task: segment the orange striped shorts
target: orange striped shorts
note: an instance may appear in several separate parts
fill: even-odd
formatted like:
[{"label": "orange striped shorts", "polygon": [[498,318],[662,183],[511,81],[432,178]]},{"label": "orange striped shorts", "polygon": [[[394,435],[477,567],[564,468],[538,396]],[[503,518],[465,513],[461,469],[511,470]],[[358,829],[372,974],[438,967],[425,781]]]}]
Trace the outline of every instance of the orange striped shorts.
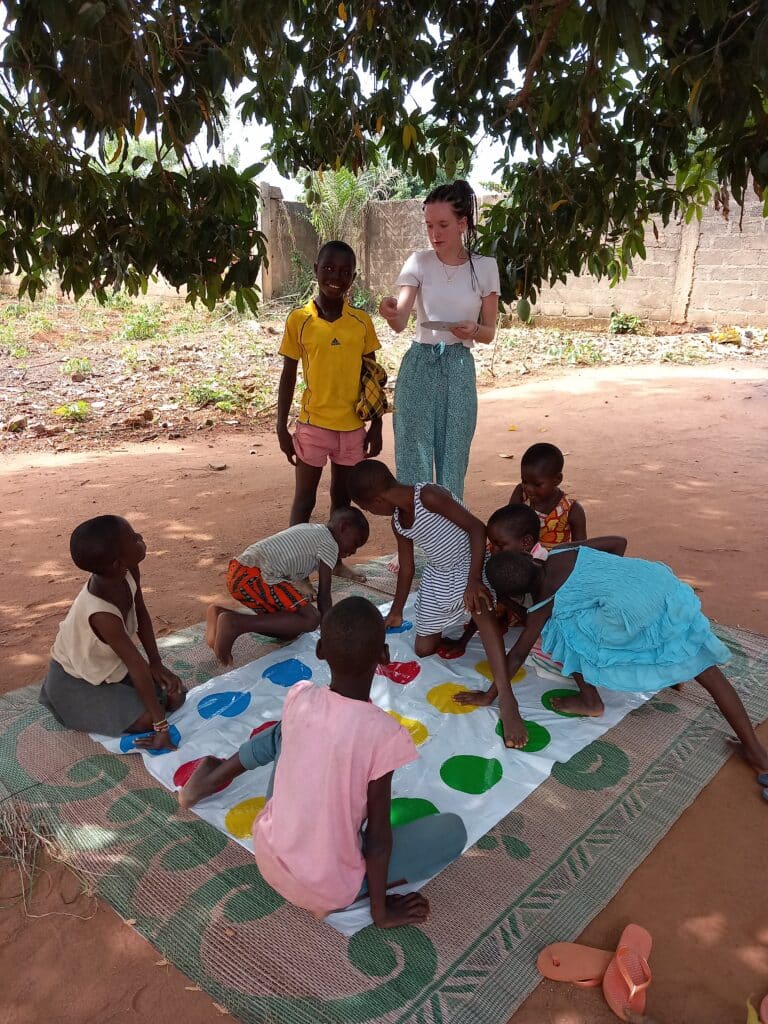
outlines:
[{"label": "orange striped shorts", "polygon": [[231,559],[227,572],[227,587],[230,594],[234,599],[254,611],[263,613],[292,612],[310,603],[310,599],[289,581],[284,581],[274,584],[269,584],[263,579],[261,571],[258,567],[245,566],[236,559]]}]

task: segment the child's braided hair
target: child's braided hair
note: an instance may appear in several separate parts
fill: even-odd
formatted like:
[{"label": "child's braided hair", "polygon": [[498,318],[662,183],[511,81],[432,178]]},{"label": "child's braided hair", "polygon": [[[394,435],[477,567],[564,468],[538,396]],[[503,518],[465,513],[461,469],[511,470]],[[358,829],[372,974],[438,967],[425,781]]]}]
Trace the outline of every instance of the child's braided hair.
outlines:
[{"label": "child's braided hair", "polygon": [[440,185],[433,189],[424,200],[423,207],[438,202],[444,202],[450,205],[458,219],[467,218],[466,238],[465,242],[469,258],[472,285],[475,290],[478,283],[472,258],[477,242],[477,231],[478,209],[477,198],[472,188],[466,180],[458,179],[453,182]]}]

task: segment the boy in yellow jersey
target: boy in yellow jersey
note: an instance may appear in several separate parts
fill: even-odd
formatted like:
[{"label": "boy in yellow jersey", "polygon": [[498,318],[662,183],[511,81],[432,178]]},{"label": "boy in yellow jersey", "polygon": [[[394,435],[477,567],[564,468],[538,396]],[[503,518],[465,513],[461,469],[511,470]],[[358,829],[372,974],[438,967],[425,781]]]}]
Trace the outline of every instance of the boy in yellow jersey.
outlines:
[{"label": "boy in yellow jersey", "polygon": [[[350,503],[346,480],[351,468],[365,458],[378,456],[382,448],[382,418],[374,418],[367,429],[355,410],[360,397],[363,357],[374,353],[380,346],[372,321],[365,312],[349,305],[345,297],[356,276],[356,257],[350,246],[340,241],[330,241],[321,248],[314,266],[318,289],[316,297],[288,315],[280,351],[284,361],[279,387],[276,429],[280,447],[295,469],[295,492],[290,517],[290,526],[309,521],[316,502],[317,489],[326,461],[331,460],[331,512]],[[302,364],[305,387],[294,435],[288,431],[288,418],[294,394],[299,359]],[[339,562],[335,574],[361,580],[360,576]]]}]

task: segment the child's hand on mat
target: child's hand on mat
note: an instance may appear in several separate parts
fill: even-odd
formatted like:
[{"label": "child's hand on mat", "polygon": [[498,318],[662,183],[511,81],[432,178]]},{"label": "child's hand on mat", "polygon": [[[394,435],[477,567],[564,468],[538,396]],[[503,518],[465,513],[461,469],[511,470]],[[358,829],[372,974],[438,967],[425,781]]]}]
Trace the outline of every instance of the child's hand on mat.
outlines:
[{"label": "child's hand on mat", "polygon": [[177,749],[177,744],[173,742],[169,730],[165,729],[160,731],[155,732],[150,736],[138,738],[134,743],[137,748],[152,750],[173,750]]},{"label": "child's hand on mat", "polygon": [[398,308],[397,299],[392,296],[385,296],[382,300],[379,306],[379,312],[382,317],[387,320],[393,319],[397,316]]},{"label": "child's hand on mat", "polygon": [[150,665],[152,676],[156,684],[164,688],[169,696],[175,697],[179,695],[183,692],[183,684],[179,676],[178,676],[160,662],[158,662]]},{"label": "child's hand on mat", "polygon": [[481,613],[485,610],[493,610],[494,606],[494,602],[491,593],[481,580],[474,580],[470,579],[465,590],[464,597],[464,603],[467,610],[472,614]]},{"label": "child's hand on mat", "polygon": [[296,465],[297,459],[292,436],[287,428],[277,431],[278,440],[280,449],[286,456],[290,464]]},{"label": "child's hand on mat", "polygon": [[402,613],[390,611],[385,619],[385,629],[401,627],[403,621],[403,617]]},{"label": "child's hand on mat", "polygon": [[418,924],[427,918],[430,910],[428,900],[418,892],[412,892],[404,895],[390,894],[386,895],[386,908],[384,916],[373,922],[380,928],[392,928],[412,924]]},{"label": "child's hand on mat", "polygon": [[475,321],[466,320],[456,323],[450,332],[456,337],[463,341],[469,341],[474,337],[478,329],[478,323]]}]

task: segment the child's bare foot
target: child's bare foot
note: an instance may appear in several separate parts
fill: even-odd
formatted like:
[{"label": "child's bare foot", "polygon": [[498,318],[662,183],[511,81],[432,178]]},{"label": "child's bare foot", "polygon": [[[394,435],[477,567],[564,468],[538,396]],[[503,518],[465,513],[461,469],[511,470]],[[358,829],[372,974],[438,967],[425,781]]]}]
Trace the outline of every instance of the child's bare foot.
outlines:
[{"label": "child's bare foot", "polygon": [[398,555],[394,555],[387,565],[387,570],[395,575],[399,574],[399,559]]},{"label": "child's bare foot", "polygon": [[520,749],[528,743],[528,731],[517,707],[505,707],[501,706],[499,712],[503,729],[505,747],[513,749]]},{"label": "child's bare foot", "polygon": [[348,579],[354,582],[361,583],[365,583],[367,578],[363,573],[357,572],[342,562],[340,562],[333,568],[333,575],[340,578]]},{"label": "child's bare foot", "polygon": [[233,664],[232,647],[236,638],[240,635],[237,626],[237,620],[234,613],[232,613],[223,608],[217,619],[215,637],[213,647],[216,657],[223,665],[227,666]]},{"label": "child's bare foot", "polygon": [[589,696],[578,693],[571,697],[552,698],[552,706],[554,710],[568,714],[590,717],[601,717],[604,713],[604,705],[599,696]]},{"label": "child's bare foot", "polygon": [[759,744],[755,747],[748,747],[735,737],[726,737],[726,741],[732,749],[734,753],[738,754],[759,776],[768,772],[768,754]]},{"label": "child's bare foot", "polygon": [[453,698],[456,703],[464,705],[469,705],[481,707],[492,705],[496,697],[496,692],[492,690],[483,691],[477,690],[463,691],[455,694]]},{"label": "child's bare foot", "polygon": [[203,757],[183,788],[177,793],[179,805],[183,808],[188,809],[201,800],[214,794],[220,786],[220,780],[214,781],[213,773],[222,763],[222,759],[211,755]]},{"label": "child's bare foot", "polygon": [[206,644],[213,649],[215,641],[217,621],[219,616],[225,609],[219,605],[213,604],[208,607],[206,615],[206,629],[205,634]]},{"label": "child's bare foot", "polygon": [[301,580],[294,581],[294,585],[297,589],[311,600],[315,599],[317,595],[317,592],[309,577],[307,577]]}]

